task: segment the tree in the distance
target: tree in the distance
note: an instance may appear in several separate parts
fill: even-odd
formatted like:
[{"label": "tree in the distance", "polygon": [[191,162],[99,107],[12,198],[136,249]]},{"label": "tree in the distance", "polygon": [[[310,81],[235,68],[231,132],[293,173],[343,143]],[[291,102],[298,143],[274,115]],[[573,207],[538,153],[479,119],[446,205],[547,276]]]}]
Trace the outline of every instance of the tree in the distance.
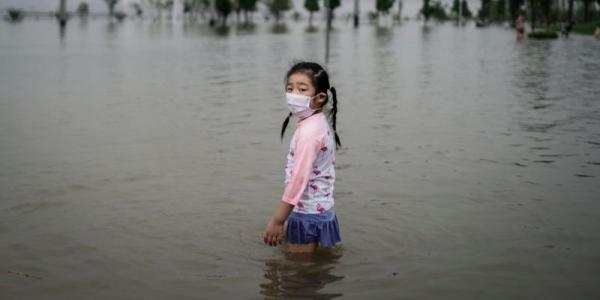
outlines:
[{"label": "tree in the distance", "polygon": [[313,13],[319,11],[320,9],[318,0],[305,0],[305,4],[304,5],[305,9],[309,11],[309,27],[313,28],[312,27]]},{"label": "tree in the distance", "polygon": [[271,13],[275,17],[276,23],[278,23],[282,16],[283,12],[290,10],[292,5],[291,4],[290,0],[269,0],[265,2]]}]

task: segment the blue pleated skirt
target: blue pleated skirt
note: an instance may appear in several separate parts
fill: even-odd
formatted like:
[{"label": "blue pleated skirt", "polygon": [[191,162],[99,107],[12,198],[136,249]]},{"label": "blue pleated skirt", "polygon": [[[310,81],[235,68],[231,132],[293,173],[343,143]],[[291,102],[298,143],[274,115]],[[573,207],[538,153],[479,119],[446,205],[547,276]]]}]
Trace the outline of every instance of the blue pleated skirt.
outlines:
[{"label": "blue pleated skirt", "polygon": [[305,214],[294,212],[292,212],[288,218],[288,226],[287,226],[285,238],[288,243],[299,244],[318,243],[320,246],[325,248],[334,247],[336,243],[341,241],[338,222],[334,208],[332,208],[322,213],[314,214]]}]

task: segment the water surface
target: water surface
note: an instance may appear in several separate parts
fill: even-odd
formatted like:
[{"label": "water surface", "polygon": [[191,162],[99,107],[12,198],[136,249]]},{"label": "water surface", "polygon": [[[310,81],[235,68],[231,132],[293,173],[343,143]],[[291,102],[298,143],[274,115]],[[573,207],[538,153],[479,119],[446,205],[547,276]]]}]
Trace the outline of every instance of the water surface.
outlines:
[{"label": "water surface", "polygon": [[275,34],[268,25],[217,32],[203,26],[131,20],[114,24],[102,19],[70,22],[62,33],[53,20],[26,20],[18,24],[0,23],[0,273],[0,297],[9,299],[70,298],[125,299],[172,298],[185,299],[340,298],[349,299],[599,299],[597,279],[600,274],[600,180],[600,43],[591,37],[574,35],[570,40],[516,42],[513,32],[497,27],[482,29],[412,23],[385,29],[366,25],[357,30],[340,23],[332,35],[332,55],[329,70],[340,99],[338,126],[343,145],[337,156],[336,204],[343,242],[341,247],[309,257],[294,257],[262,244],[260,236],[282,193],[284,161],[291,130],[282,143],[277,135],[285,114],[283,76],[294,59],[324,60],[323,33],[306,33],[303,23],[288,22],[286,34]]}]

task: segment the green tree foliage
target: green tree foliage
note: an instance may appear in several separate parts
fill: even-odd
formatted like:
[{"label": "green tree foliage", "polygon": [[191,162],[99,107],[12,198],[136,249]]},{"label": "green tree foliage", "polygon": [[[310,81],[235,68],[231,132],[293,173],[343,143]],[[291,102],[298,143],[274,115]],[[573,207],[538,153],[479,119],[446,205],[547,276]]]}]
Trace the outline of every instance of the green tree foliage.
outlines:
[{"label": "green tree foliage", "polygon": [[309,27],[312,27],[313,13],[319,11],[320,9],[318,0],[305,0],[305,1],[304,5],[305,9],[309,11]]},{"label": "green tree foliage", "polygon": [[556,39],[559,37],[556,31],[550,31],[544,30],[546,31],[540,31],[530,32],[528,35],[529,38],[538,39]]},{"label": "green tree foliage", "polygon": [[428,21],[432,13],[430,4],[430,0],[423,0],[423,5],[420,11],[420,12],[424,17],[426,22]]},{"label": "green tree foliage", "polygon": [[89,6],[87,2],[82,2],[78,5],[77,9],[77,13],[82,17],[84,17],[88,15],[89,13]]},{"label": "green tree foliage", "polygon": [[[199,11],[208,9],[210,5],[210,1],[208,0],[185,0],[184,5],[184,12],[186,13],[190,13],[195,11]],[[155,2],[160,2],[160,0],[151,0]]]},{"label": "green tree foliage", "polygon": [[109,11],[109,13],[112,17],[114,14],[114,9],[118,1],[119,0],[105,0],[105,3],[107,4]]},{"label": "green tree foliage", "polygon": [[568,20],[572,20],[573,18],[574,1],[575,0],[568,0]]},{"label": "green tree foliage", "polygon": [[239,0],[239,4],[241,9],[244,11],[255,11],[256,9],[257,0]]},{"label": "green tree foliage", "polygon": [[395,0],[377,0],[376,3],[376,9],[378,13],[387,14],[388,14],[390,9],[393,7]]},{"label": "green tree foliage", "polygon": [[432,3],[430,3],[430,0],[423,0],[423,5],[420,11],[420,12],[424,17],[425,18],[425,22],[428,22],[429,18],[431,17],[437,20],[443,21],[448,19],[448,16],[446,12],[444,7],[440,1],[435,1]]},{"label": "green tree foliage", "polygon": [[448,19],[448,16],[444,7],[440,1],[435,1],[431,7],[430,6],[431,12],[431,17],[439,21],[444,21]]},{"label": "green tree foliage", "polygon": [[584,22],[588,22],[590,19],[589,20],[590,14],[590,4],[592,4],[593,0],[581,0],[579,1],[583,2],[583,18]]},{"label": "green tree foliage", "polygon": [[133,7],[135,11],[137,16],[140,17],[143,15],[143,10],[142,6],[138,3],[134,3],[133,6]]},{"label": "green tree foliage", "polygon": [[8,8],[7,10],[7,14],[10,21],[13,22],[17,22],[23,19],[24,15],[23,11],[21,9],[13,8]]},{"label": "green tree foliage", "polygon": [[225,26],[228,15],[232,12],[233,7],[231,2],[229,1],[231,0],[216,0],[215,4],[215,8],[222,20],[222,25]]},{"label": "green tree foliage", "polygon": [[[478,12],[478,18],[481,20],[493,21],[500,22],[504,21],[508,18],[512,18],[512,14],[515,13],[514,19],[518,13],[520,5],[518,1],[508,0],[510,12],[510,16],[506,8],[507,4],[506,0],[482,0],[480,9]],[[516,11],[512,12],[514,8]],[[554,0],[547,0],[552,1]]]},{"label": "green tree foliage", "polygon": [[480,8],[478,12],[478,18],[481,20],[486,20],[490,19],[491,15],[489,14],[491,13],[492,1],[490,0],[481,0],[481,4]]},{"label": "green tree foliage", "polygon": [[341,0],[322,0],[325,2],[324,7],[327,7],[326,3],[329,2],[329,8],[330,6],[332,10],[334,10],[341,5]]},{"label": "green tree foliage", "polygon": [[529,0],[530,20],[531,27],[532,31],[535,31],[536,23],[536,13],[535,15],[536,9],[536,1],[532,0]]},{"label": "green tree foliage", "polygon": [[[472,13],[469,8],[468,6],[468,2],[465,0],[461,0],[462,8],[462,16],[466,18],[470,18],[472,17]],[[459,10],[459,0],[454,0],[453,3],[451,10],[451,12],[458,16]]]},{"label": "green tree foliage", "polygon": [[266,4],[269,9],[269,10],[276,20],[276,22],[279,22],[283,13],[284,12],[290,10],[292,6],[290,0],[267,0],[265,4]]},{"label": "green tree foliage", "polygon": [[334,17],[334,10],[341,5],[341,0],[324,0],[325,2],[324,8],[328,8],[327,27],[327,28],[331,28],[332,24],[332,20]]},{"label": "green tree foliage", "polygon": [[239,4],[240,8],[244,14],[245,23],[247,24],[249,23],[249,19],[248,14],[250,12],[256,11],[256,8],[257,0],[239,0]]},{"label": "green tree foliage", "polygon": [[551,20],[551,14],[552,4],[551,0],[539,0],[540,4],[541,12],[543,16],[546,26],[546,28],[549,24]]},{"label": "green tree foliage", "polygon": [[514,21],[518,16],[520,12],[520,9],[523,4],[523,0],[509,0],[508,5],[509,3],[509,12],[511,20],[512,21]]},{"label": "green tree foliage", "polygon": [[193,9],[193,2],[189,0],[183,2],[183,13],[186,14],[191,13]]},{"label": "green tree foliage", "polygon": [[[505,20],[506,16],[506,0],[498,0],[495,4],[495,14],[494,18],[498,21],[500,21]],[[547,0],[549,1],[551,0]]]},{"label": "green tree foliage", "polygon": [[312,13],[320,10],[319,1],[317,0],[305,0],[304,6],[306,10],[307,10]]}]

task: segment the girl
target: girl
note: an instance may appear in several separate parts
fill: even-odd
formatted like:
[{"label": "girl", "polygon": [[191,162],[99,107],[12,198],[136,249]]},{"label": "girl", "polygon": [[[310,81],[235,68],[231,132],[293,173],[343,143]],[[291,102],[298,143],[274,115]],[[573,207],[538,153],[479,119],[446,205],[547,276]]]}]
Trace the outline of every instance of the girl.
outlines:
[{"label": "girl", "polygon": [[[335,176],[335,151],[341,144],[336,131],[337,98],[335,89],[330,85],[328,75],[320,65],[310,62],[302,62],[295,64],[286,74],[286,102],[290,112],[283,124],[281,134],[282,140],[290,117],[294,116],[298,118],[298,126],[291,140],[290,147],[287,157],[285,189],[278,207],[266,227],[264,235],[264,243],[275,246],[282,241],[284,229],[289,252],[314,252],[318,244],[322,247],[333,247],[340,239],[337,217],[335,213],[333,196]],[[331,93],[332,106],[329,112],[331,123],[330,128],[324,109],[329,99]]]}]

